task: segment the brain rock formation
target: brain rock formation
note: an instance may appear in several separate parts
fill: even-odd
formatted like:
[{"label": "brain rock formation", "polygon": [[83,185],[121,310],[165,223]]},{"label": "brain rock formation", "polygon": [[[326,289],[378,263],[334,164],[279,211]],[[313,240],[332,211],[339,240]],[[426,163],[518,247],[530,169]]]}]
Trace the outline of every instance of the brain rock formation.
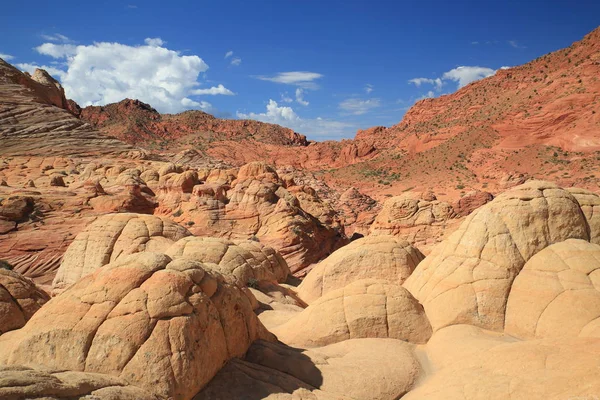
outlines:
[{"label": "brain rock formation", "polygon": [[311,270],[306,276],[298,288],[298,294],[305,301],[309,303],[334,290],[339,289],[354,281],[367,278],[388,280],[389,282],[401,285],[424,257],[419,250],[413,247],[407,242],[396,237],[387,235],[379,235],[377,236],[369,236],[356,240],[337,250]]},{"label": "brain rock formation", "polygon": [[600,246],[581,240],[571,239],[550,246],[533,256],[525,265],[513,284],[507,303],[505,332],[514,336],[526,339],[534,338],[588,336],[600,337]]},{"label": "brain rock formation", "polygon": [[576,198],[568,191],[548,182],[531,181],[499,195],[496,199],[475,211],[445,241],[438,245],[426,259],[420,263],[404,285],[423,305],[434,329],[455,324],[470,324],[492,330],[504,330],[506,304],[513,281],[528,260],[549,245],[572,238],[590,241],[589,225]]},{"label": "brain rock formation", "polygon": [[430,337],[432,330],[423,308],[409,292],[400,285],[396,285],[380,280],[365,279],[354,282],[342,288],[330,292],[317,300],[285,323],[272,329],[279,339],[288,344],[312,347],[326,345],[356,338],[389,338],[405,340],[414,343],[425,343]]},{"label": "brain rock formation", "polygon": [[107,374],[160,396],[178,399],[189,399],[208,383],[229,358],[243,356],[251,343],[257,338],[272,339],[254,314],[248,295],[237,286],[226,283],[219,274],[205,271],[201,263],[187,259],[173,260],[163,254],[147,252],[122,257],[85,277],[46,304],[23,328],[0,336],[0,364]]},{"label": "brain rock formation", "polygon": [[249,280],[282,282],[286,280],[289,273],[289,269],[285,261],[280,254],[270,247],[262,245],[258,242],[249,240],[233,241],[221,238],[199,237],[187,237],[177,241],[165,253],[173,258],[186,257],[204,263],[210,268],[213,264],[216,270],[226,277],[230,277],[244,286],[248,284]]},{"label": "brain rock formation", "polygon": [[58,293],[93,271],[102,266],[117,260],[123,256],[144,251],[163,252],[176,241],[190,234],[186,229],[168,219],[155,216],[130,213],[106,214],[88,226],[84,231],[77,235],[67,250],[53,282],[53,291]]}]

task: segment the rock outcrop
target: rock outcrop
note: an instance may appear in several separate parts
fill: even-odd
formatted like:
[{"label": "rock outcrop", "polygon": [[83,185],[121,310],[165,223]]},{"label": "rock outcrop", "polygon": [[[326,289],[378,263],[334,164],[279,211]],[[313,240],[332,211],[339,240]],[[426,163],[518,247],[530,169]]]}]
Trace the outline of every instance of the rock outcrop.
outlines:
[{"label": "rock outcrop", "polygon": [[433,193],[416,193],[408,192],[399,196],[391,197],[385,201],[382,208],[370,228],[371,235],[393,235],[405,240],[427,253],[430,248],[441,241],[457,222],[455,211],[450,203],[437,200]]},{"label": "rock outcrop", "polygon": [[91,373],[76,371],[56,371],[15,366],[4,367],[0,365],[0,397],[4,399],[50,399],[54,400],[63,399],[88,399],[108,400],[112,399],[127,400],[159,400],[159,397],[134,386],[129,385],[121,379],[103,374]]},{"label": "rock outcrop", "polygon": [[45,157],[49,155],[91,156],[98,157],[109,155],[119,155],[126,156],[135,149],[131,146],[112,138],[107,137],[76,117],[66,110],[66,102],[60,85],[44,71],[38,70],[31,78],[4,61],[0,60],[0,124],[1,156],[38,156]]},{"label": "rock outcrop", "polygon": [[525,265],[513,283],[506,307],[505,333],[524,339],[587,336],[600,337],[600,246],[579,239],[569,239],[549,246],[532,257]]},{"label": "rock outcrop", "polygon": [[378,236],[369,236],[356,240],[337,250],[314,267],[304,278],[298,289],[298,294],[305,302],[310,303],[322,296],[334,290],[339,289],[354,281],[368,278],[385,280],[394,284],[401,285],[410,275],[418,264],[424,257],[419,250],[413,247],[405,241],[392,236],[380,235]]},{"label": "rock outcrop", "polygon": [[[284,257],[292,272],[296,272],[325,257],[347,241],[342,227],[336,219],[327,224],[303,208],[298,198],[286,188],[274,169],[264,163],[257,162],[245,165],[233,176],[234,171],[220,170],[213,170],[203,176],[199,172],[198,179],[203,178],[203,182],[186,191],[182,185],[163,185],[158,189],[160,205],[157,209],[158,214],[172,217],[176,221],[187,226],[194,235],[209,237],[223,237],[234,240],[245,239],[259,239],[262,244],[272,247]],[[185,173],[178,175],[166,175],[169,182],[184,181],[178,177]],[[316,196],[312,206],[319,203]]]},{"label": "rock outcrop", "polygon": [[145,251],[158,252],[165,252],[172,244],[190,234],[186,229],[167,219],[155,216],[129,213],[120,213],[116,214],[109,214],[99,218],[87,227],[84,231],[77,235],[67,250],[53,282],[53,291],[58,293],[76,282],[83,277],[103,266],[115,261],[124,256]]},{"label": "rock outcrop", "polygon": [[257,338],[272,339],[254,314],[248,295],[237,286],[226,283],[220,275],[205,271],[201,263],[183,259],[173,261],[164,254],[146,252],[122,257],[85,277],[48,303],[34,315],[23,328],[0,336],[0,364],[99,373],[116,377],[131,385],[136,386],[163,397],[178,399],[190,399],[209,382],[228,359],[243,356],[252,342]]},{"label": "rock outcrop", "polygon": [[284,282],[289,274],[289,269],[284,259],[272,248],[250,240],[233,242],[222,238],[192,237],[186,237],[178,241],[168,248],[165,253],[174,259],[181,258],[192,259],[206,264],[208,268],[212,268],[223,275],[244,286],[248,285],[249,281],[257,282],[263,280],[275,282]]},{"label": "rock outcrop", "polygon": [[532,181],[501,194],[488,204],[478,209],[467,218],[456,231],[434,249],[406,281],[404,285],[424,306],[434,330],[453,324],[469,324],[492,330],[500,330],[504,328],[506,304],[513,281],[528,260],[549,245],[572,238],[589,241],[589,227],[578,201],[570,192],[548,182]]},{"label": "rock outcrop", "polygon": [[415,343],[425,343],[431,335],[431,326],[422,307],[408,291],[401,286],[378,280],[365,279],[357,281],[337,290],[332,291],[315,301],[287,322],[271,330],[281,341],[296,346],[317,347],[357,338],[390,338],[403,340]]}]

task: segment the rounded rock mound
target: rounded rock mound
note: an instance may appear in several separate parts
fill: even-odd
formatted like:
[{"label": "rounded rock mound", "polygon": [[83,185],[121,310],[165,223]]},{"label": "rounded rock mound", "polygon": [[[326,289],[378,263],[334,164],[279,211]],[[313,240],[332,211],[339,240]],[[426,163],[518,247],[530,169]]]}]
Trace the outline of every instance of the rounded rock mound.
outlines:
[{"label": "rounded rock mound", "polygon": [[549,245],[572,238],[589,241],[589,225],[576,198],[568,191],[548,182],[531,181],[499,195],[491,202],[473,211],[454,233],[434,248],[430,255],[420,263],[404,285],[423,305],[434,329],[455,324],[469,324],[492,330],[503,331],[504,325],[506,304],[513,281],[528,260]]},{"label": "rounded rock mound", "polygon": [[570,336],[591,336],[600,337],[600,246],[581,240],[572,239],[549,246],[533,256],[525,265],[513,284],[508,300],[506,313],[505,332],[511,335],[525,339]]},{"label": "rounded rock mound", "polygon": [[169,219],[150,215],[131,213],[117,213],[102,216],[77,235],[65,253],[52,285],[54,293],[59,293],[86,275],[105,265],[115,261],[123,256],[144,251],[163,252],[179,239],[190,235],[189,231]]},{"label": "rounded rock mound", "polygon": [[287,264],[280,254],[272,248],[250,240],[231,241],[223,238],[201,237],[187,237],[175,242],[165,253],[174,259],[182,257],[192,259],[206,264],[207,267],[213,269],[236,282],[245,286],[251,280],[281,282],[285,281],[289,273]]},{"label": "rounded rock mound", "polygon": [[163,254],[146,252],[122,257],[85,277],[46,304],[23,328],[0,336],[0,364],[99,373],[117,377],[130,385],[136,386],[163,397],[188,400],[207,384],[229,358],[242,356],[256,338],[272,339],[271,335],[262,326],[253,311],[249,296],[237,286],[229,284],[218,274],[205,271],[201,263],[187,259],[173,260]]},{"label": "rounded rock mound", "polygon": [[298,294],[305,302],[310,303],[322,296],[334,290],[342,288],[348,284],[361,279],[369,278],[386,280],[390,283],[401,285],[410,275],[424,257],[422,253],[407,242],[394,236],[382,235],[378,236],[369,236],[356,240],[337,250],[311,270],[306,276],[298,288]]},{"label": "rounded rock mound", "polygon": [[354,282],[342,288],[330,292],[317,300],[288,321],[271,330],[282,342],[296,346],[317,347],[357,338],[389,338],[403,340],[414,343],[425,343],[431,335],[432,329],[423,308],[413,296],[400,285],[391,284],[386,281],[366,279]]}]

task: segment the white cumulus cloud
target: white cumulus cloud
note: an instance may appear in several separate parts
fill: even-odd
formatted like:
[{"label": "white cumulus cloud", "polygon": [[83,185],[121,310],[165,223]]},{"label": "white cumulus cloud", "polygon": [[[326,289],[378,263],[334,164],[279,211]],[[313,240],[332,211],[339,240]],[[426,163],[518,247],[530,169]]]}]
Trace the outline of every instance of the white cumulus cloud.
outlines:
[{"label": "white cumulus cloud", "polygon": [[243,113],[238,111],[236,114],[239,119],[251,119],[265,122],[278,124],[290,128],[297,132],[322,138],[338,138],[342,136],[349,136],[356,128],[353,124],[320,118],[310,119],[302,119],[291,107],[283,106],[279,106],[276,101],[270,99],[264,113]]},{"label": "white cumulus cloud", "polygon": [[167,43],[160,38],[147,38],[143,41],[149,46],[151,46],[160,47]]},{"label": "white cumulus cloud", "polygon": [[296,99],[296,101],[300,104],[304,106],[308,106],[309,104],[309,102],[304,99],[304,90],[301,88],[297,88],[295,93]]},{"label": "white cumulus cloud", "polygon": [[[66,95],[83,106],[92,105],[101,105],[120,101],[126,98],[138,99],[151,105],[162,113],[173,113],[192,108],[199,108],[205,110],[214,110],[209,103],[190,98],[197,95],[234,94],[230,90],[220,85],[207,89],[200,88],[199,76],[210,67],[197,55],[183,56],[179,52],[164,47],[165,42],[159,38],[146,38],[145,45],[133,46],[117,43],[99,42],[89,45],[81,45],[45,43],[35,49],[41,54],[49,56],[66,64],[65,70],[42,67],[60,80],[65,89]],[[22,64],[20,68],[26,70],[34,66],[30,64]]]},{"label": "white cumulus cloud", "polygon": [[375,108],[380,107],[380,100],[376,98],[363,100],[363,99],[354,98],[350,98],[343,101],[339,104],[339,108],[343,111],[350,114],[357,115],[361,115],[366,113]]},{"label": "white cumulus cloud", "polygon": [[444,75],[441,77],[446,80],[450,80],[458,82],[458,87],[460,88],[470,83],[490,76],[495,74],[496,70],[490,68],[475,66],[460,66],[442,74]]},{"label": "white cumulus cloud", "polygon": [[371,84],[366,84],[364,89],[367,94],[370,94],[374,89],[373,85]]},{"label": "white cumulus cloud", "polygon": [[8,61],[14,59],[14,56],[8,54],[0,53],[0,58],[1,58],[6,61]]},{"label": "white cumulus cloud", "polygon": [[234,66],[239,66],[241,64],[242,60],[242,59],[238,57],[234,57],[234,59],[233,57],[230,64]]},{"label": "white cumulus cloud", "polygon": [[437,91],[441,91],[442,87],[443,84],[442,79],[438,78],[433,79],[427,78],[415,78],[408,81],[410,83],[415,84],[415,86],[419,87],[424,84],[429,84],[434,86]]},{"label": "white cumulus cloud", "polygon": [[226,88],[221,84],[217,85],[219,86],[209,88],[207,89],[194,89],[191,93],[191,94],[196,95],[234,95],[235,93],[230,90]]},{"label": "white cumulus cloud", "polygon": [[224,58],[226,59],[232,56],[233,55],[233,51],[229,51],[225,54]]},{"label": "white cumulus cloud", "polygon": [[[443,85],[451,81],[457,83],[457,88],[460,89],[470,83],[490,76],[495,74],[497,70],[491,68],[476,66],[460,66],[446,72],[439,78],[414,78],[409,80],[408,83],[420,87],[427,84],[432,85],[436,92],[440,93]],[[419,97],[419,99],[435,97],[434,92],[430,90],[426,94]],[[499,69],[505,69],[510,67],[502,67]]]}]

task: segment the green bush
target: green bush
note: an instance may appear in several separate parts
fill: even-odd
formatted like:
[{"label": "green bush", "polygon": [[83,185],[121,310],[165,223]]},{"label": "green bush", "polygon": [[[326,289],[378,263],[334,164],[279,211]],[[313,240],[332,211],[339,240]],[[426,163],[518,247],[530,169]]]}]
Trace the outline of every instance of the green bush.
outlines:
[{"label": "green bush", "polygon": [[247,283],[247,287],[255,289],[259,289],[258,288],[259,281],[255,278],[249,278]]},{"label": "green bush", "polygon": [[12,269],[15,267],[5,260],[0,260],[0,269],[14,270]]}]

